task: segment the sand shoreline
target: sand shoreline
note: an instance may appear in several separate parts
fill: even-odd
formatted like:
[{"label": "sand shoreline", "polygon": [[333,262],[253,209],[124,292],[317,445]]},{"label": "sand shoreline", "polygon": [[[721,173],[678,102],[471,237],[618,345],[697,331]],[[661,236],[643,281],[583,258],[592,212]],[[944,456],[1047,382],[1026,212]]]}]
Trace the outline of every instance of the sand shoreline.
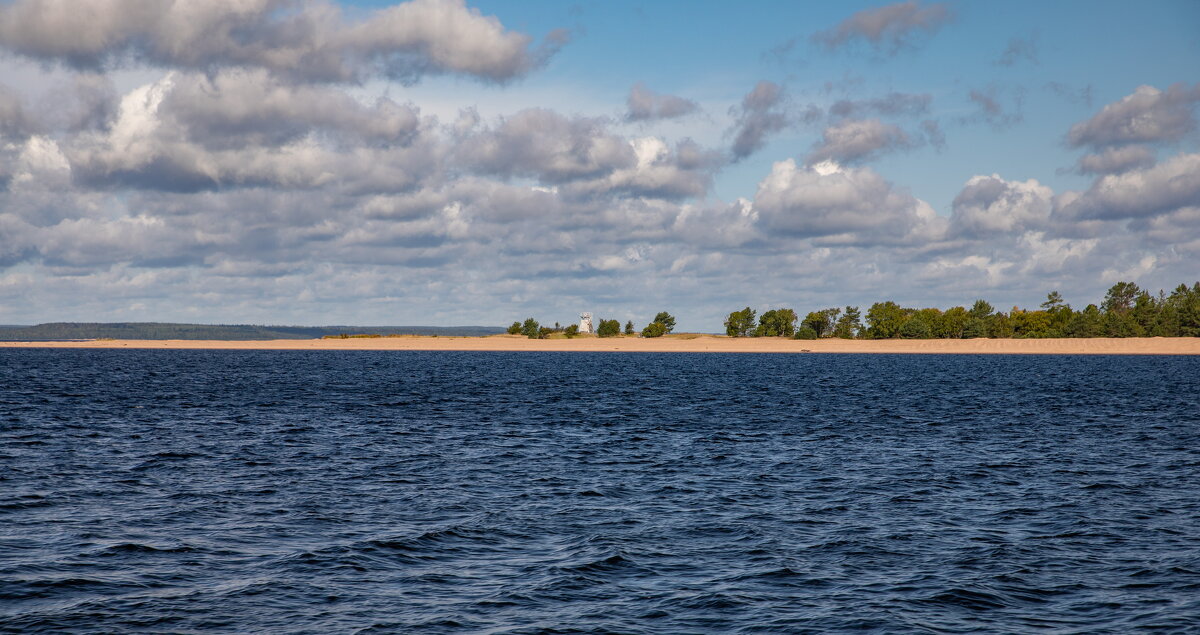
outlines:
[{"label": "sand shoreline", "polygon": [[0,348],[175,349],[290,350],[317,350],[528,351],[595,352],[781,353],[1032,354],[1200,355],[1200,338],[1103,338],[927,340],[791,340],[776,338],[732,338],[708,335],[674,335],[663,338],[645,339],[633,337],[532,340],[518,336],[502,335],[483,337],[413,336],[370,338],[248,341],[206,340],[97,340],[58,342],[0,342]]}]

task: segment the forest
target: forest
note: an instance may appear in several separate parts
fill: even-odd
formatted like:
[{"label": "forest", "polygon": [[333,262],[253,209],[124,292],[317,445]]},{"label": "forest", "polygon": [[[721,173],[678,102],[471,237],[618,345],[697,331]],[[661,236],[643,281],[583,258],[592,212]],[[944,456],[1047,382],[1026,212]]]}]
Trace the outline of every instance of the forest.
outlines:
[{"label": "forest", "polygon": [[1099,304],[1090,304],[1079,310],[1072,308],[1057,291],[1051,291],[1037,309],[1024,309],[1014,306],[1009,312],[998,311],[984,299],[976,300],[970,307],[956,306],[948,309],[903,307],[891,300],[873,303],[864,315],[858,306],[812,310],[803,319],[791,308],[769,309],[759,316],[749,307],[731,312],[725,322],[726,335],[737,337],[765,337],[875,339],[902,338],[910,339],[1112,337],[1200,337],[1200,281],[1191,285],[1181,284],[1169,293],[1161,290],[1156,294],[1124,280],[1113,285]]}]

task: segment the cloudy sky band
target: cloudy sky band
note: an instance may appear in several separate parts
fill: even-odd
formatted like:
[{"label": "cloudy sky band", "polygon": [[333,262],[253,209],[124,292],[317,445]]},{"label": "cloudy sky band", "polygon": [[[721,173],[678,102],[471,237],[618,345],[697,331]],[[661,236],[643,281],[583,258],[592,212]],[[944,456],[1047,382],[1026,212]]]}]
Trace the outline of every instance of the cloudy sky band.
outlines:
[{"label": "cloudy sky band", "polygon": [[[1123,10],[1082,19],[1095,36],[1047,37],[1067,11],[1053,7],[1038,30],[1003,21],[982,26],[984,6],[904,2],[799,16],[767,46],[747,25],[779,23],[753,11],[727,22],[731,57],[756,60],[742,68],[704,64],[711,52],[672,32],[662,5],[582,5],[571,11],[431,0],[402,3],[55,1],[16,0],[0,5],[0,322],[94,319],[293,323],[501,323],[528,313],[569,322],[580,309],[631,320],[670,306],[686,329],[713,330],[732,305],[811,307],[892,298],[910,304],[945,306],[983,296],[997,303],[1035,304],[1052,288],[1078,304],[1092,300],[1117,278],[1168,286],[1200,275],[1200,155],[1195,118],[1200,92],[1196,69],[1200,48],[1195,37],[1152,29],[1197,15],[1193,3],[1162,3],[1115,44],[1103,41]],[[632,71],[616,26],[623,19],[633,33],[664,32],[659,54]],[[687,5],[701,35],[719,25],[727,6]],[[1135,57],[1114,71],[1085,54],[1111,48]],[[973,44],[966,60],[945,58],[945,47],[970,39],[995,43],[986,51]],[[593,67],[594,82],[563,74]]]}]

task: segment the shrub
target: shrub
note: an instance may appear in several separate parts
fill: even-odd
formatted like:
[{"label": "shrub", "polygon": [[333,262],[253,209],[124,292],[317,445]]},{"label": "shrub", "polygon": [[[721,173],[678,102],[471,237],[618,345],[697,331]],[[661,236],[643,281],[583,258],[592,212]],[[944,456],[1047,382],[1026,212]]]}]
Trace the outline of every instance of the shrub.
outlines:
[{"label": "shrub", "polygon": [[601,319],[597,328],[597,335],[600,337],[611,337],[619,335],[621,330],[621,324],[616,320],[607,320]]},{"label": "shrub", "polygon": [[540,325],[534,318],[530,317],[525,320],[522,326],[521,333],[531,339],[538,339],[540,332]]},{"label": "shrub", "polygon": [[814,340],[818,339],[817,332],[812,328],[808,326],[803,326],[796,330],[794,339],[807,340]]},{"label": "shrub", "polygon": [[660,322],[651,322],[641,330],[641,336],[648,338],[661,337],[668,332],[666,325]]}]

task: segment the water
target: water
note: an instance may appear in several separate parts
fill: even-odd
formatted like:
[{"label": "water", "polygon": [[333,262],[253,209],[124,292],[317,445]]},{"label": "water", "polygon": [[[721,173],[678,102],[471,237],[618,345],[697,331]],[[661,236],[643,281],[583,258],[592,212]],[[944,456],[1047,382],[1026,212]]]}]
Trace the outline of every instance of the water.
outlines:
[{"label": "water", "polygon": [[1200,632],[1200,357],[908,356],[58,350],[0,350],[0,630],[27,632],[808,632]]}]

